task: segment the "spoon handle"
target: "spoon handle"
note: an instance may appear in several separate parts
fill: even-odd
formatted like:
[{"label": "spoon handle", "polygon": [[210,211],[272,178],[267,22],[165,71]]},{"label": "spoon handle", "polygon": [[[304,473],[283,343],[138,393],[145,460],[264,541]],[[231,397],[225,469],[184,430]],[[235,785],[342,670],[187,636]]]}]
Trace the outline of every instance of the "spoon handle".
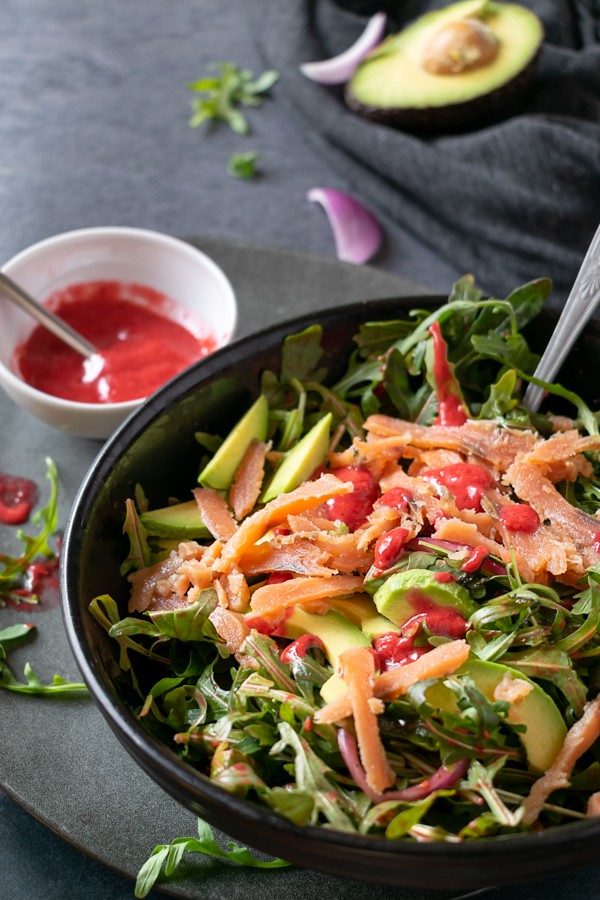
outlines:
[{"label": "spoon handle", "polygon": [[42,325],[86,358],[97,353],[96,347],[71,328],[67,323],[36,301],[19,286],[3,273],[0,271],[0,292],[16,303],[19,307],[32,316]]},{"label": "spoon handle", "polygon": [[[600,301],[600,226],[594,236],[582,264],[572,289],[551,338],[534,373],[534,377],[547,382],[553,381],[572,346]],[[542,388],[530,382],[524,396],[524,406],[531,412],[537,412],[545,394]]]}]

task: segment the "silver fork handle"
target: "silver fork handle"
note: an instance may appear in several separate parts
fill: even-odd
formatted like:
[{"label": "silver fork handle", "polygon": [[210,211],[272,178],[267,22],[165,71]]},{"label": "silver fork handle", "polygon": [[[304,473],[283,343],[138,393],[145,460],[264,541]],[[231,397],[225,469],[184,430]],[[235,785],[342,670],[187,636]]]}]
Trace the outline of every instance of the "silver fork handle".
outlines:
[{"label": "silver fork handle", "polygon": [[[559,371],[573,344],[589,319],[600,300],[600,226],[594,236],[582,264],[572,289],[550,340],[534,373],[534,377],[547,382],[552,382]],[[543,389],[530,382],[524,396],[524,405],[531,413],[538,410],[543,398]]]}]

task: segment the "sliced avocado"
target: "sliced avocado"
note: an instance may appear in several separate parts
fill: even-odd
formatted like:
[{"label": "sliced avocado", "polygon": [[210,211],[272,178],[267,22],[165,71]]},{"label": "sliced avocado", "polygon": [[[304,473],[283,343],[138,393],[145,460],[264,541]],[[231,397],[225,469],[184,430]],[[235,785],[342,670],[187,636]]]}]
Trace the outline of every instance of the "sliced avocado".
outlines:
[{"label": "sliced avocado", "polygon": [[266,398],[261,394],[255,402],[229,433],[212,458],[200,473],[197,480],[204,486],[211,487],[218,490],[226,490],[231,486],[236,471],[253,439],[265,441],[267,433],[269,408]]},{"label": "sliced avocado", "polygon": [[184,540],[210,538],[211,534],[204,524],[196,500],[182,503],[142,513],[140,517],[141,522],[149,535],[162,538]]},{"label": "sliced avocado", "polygon": [[150,536],[151,564],[163,561],[169,556],[172,551],[177,551],[180,543],[179,539],[166,538],[162,538],[155,536]]},{"label": "sliced avocado", "polygon": [[424,595],[424,601],[440,607],[454,607],[466,620],[478,609],[478,605],[471,598],[467,590],[455,582],[440,582],[435,579],[435,574],[432,570],[415,568],[406,570],[390,576],[381,587],[377,589],[373,597],[375,605],[380,614],[400,626],[413,616],[427,609],[419,608],[419,595]]},{"label": "sliced avocado", "polygon": [[[507,674],[532,684],[532,691],[520,701],[512,706],[510,722],[514,724],[526,726],[526,731],[517,733],[526,754],[530,769],[542,773],[552,764],[563,744],[567,730],[559,709],[554,702],[541,687],[516,670],[501,664],[475,660],[470,660],[454,673],[456,677],[462,674],[469,676],[478,688],[488,699],[493,700],[494,690]],[[449,711],[458,710],[454,693],[440,680],[428,689],[426,694],[427,700],[432,706]]]},{"label": "sliced avocado", "polygon": [[379,613],[372,600],[360,593],[348,599],[330,598],[328,602],[331,609],[340,613],[348,620],[362,631],[370,641],[390,632],[401,633],[401,628]]},{"label": "sliced avocado", "polygon": [[331,413],[327,413],[311,429],[291,450],[286,453],[261,499],[266,503],[283,493],[289,492],[293,490],[309,478],[316,468],[324,462],[329,446],[329,440],[332,417]]},{"label": "sliced avocado", "polygon": [[537,16],[524,6],[492,0],[461,0],[446,7],[425,14],[394,35],[390,35],[361,62],[346,88],[346,103],[362,116],[406,128],[452,130],[476,124],[501,112],[521,93],[533,74],[544,36],[542,24]]},{"label": "sliced avocado", "polygon": [[347,689],[338,672],[340,654],[350,647],[359,646],[371,647],[371,643],[368,637],[346,617],[338,611],[331,609],[323,615],[309,613],[296,606],[282,628],[283,636],[294,640],[305,634],[315,634],[323,643],[325,654],[335,673],[322,685],[320,692],[323,699],[326,703],[330,702],[333,698]]}]

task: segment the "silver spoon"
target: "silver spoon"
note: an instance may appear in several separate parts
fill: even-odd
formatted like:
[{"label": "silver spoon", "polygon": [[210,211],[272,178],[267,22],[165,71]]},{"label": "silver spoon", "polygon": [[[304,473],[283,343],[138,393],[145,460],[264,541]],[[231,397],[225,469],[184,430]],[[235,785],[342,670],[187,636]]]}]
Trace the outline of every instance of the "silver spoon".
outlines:
[{"label": "silver spoon", "polygon": [[[589,319],[600,300],[600,226],[594,236],[557,324],[549,342],[534,373],[534,377],[547,382],[553,381],[573,344]],[[537,412],[545,394],[542,388],[530,382],[524,396],[524,406],[531,412]]]},{"label": "silver spoon", "polygon": [[98,354],[98,350],[86,339],[79,334],[63,320],[36,301],[23,289],[0,271],[0,293],[7,297],[59,338],[87,359]]}]

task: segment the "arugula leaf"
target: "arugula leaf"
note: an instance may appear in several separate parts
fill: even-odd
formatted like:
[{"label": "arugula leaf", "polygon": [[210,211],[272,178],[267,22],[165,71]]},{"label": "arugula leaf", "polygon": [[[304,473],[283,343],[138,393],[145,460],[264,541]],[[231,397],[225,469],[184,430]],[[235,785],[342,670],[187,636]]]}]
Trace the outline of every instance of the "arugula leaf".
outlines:
[{"label": "arugula leaf", "polygon": [[139,870],[135,886],[135,898],[145,898],[157,881],[163,869],[166,877],[172,876],[186,852],[203,854],[244,866],[265,869],[274,869],[289,866],[288,862],[280,858],[265,860],[256,857],[248,848],[240,846],[231,841],[226,844],[227,849],[222,849],[217,842],[209,825],[201,819],[198,819],[198,838],[184,837],[176,838],[169,844],[156,846],[149,857]]},{"label": "arugula leaf", "polygon": [[129,552],[127,557],[120,566],[120,575],[126,575],[132,570],[136,571],[151,564],[152,560],[152,552],[148,542],[147,532],[140,519],[133,499],[125,500],[126,514],[122,532],[129,538]]},{"label": "arugula leaf", "polygon": [[476,760],[471,763],[466,781],[466,788],[481,795],[486,802],[492,815],[500,825],[514,829],[521,821],[523,810],[521,806],[514,812],[508,809],[496,790],[493,783],[495,777],[505,764],[507,758],[501,757],[486,767]]},{"label": "arugula leaf", "polygon": [[248,120],[238,107],[242,106],[251,107],[259,106],[261,102],[260,96],[270,90],[278,79],[279,75],[273,70],[267,70],[256,79],[250,70],[240,68],[232,62],[210,63],[208,68],[219,72],[217,76],[194,81],[188,84],[188,89],[195,93],[208,95],[200,99],[192,100],[193,113],[190,122],[191,127],[197,127],[207,121],[215,121],[225,123],[236,133],[242,135],[247,134],[249,130]]},{"label": "arugula leaf", "polygon": [[539,355],[530,351],[526,341],[522,334],[515,334],[502,335],[493,332],[483,335],[473,335],[471,339],[472,345],[478,354],[496,360],[502,364],[514,369],[519,369],[529,373],[533,372],[539,360]]},{"label": "arugula leaf", "polygon": [[311,325],[302,331],[286,337],[282,343],[280,379],[282,383],[287,384],[293,380],[302,381],[308,378],[315,380],[315,369],[323,354],[321,343],[323,331],[321,325]]},{"label": "arugula leaf", "polygon": [[340,788],[336,786],[334,773],[311,748],[308,743],[285,722],[280,722],[279,727],[281,742],[272,748],[271,753],[278,752],[281,746],[289,746],[295,754],[294,767],[296,784],[299,790],[312,794],[315,805],[315,813],[320,812],[331,826],[343,831],[355,831],[347,812],[348,801]]},{"label": "arugula leaf", "polygon": [[165,638],[172,638],[182,641],[201,641],[209,639],[214,643],[216,642],[216,633],[213,626],[208,617],[218,604],[217,594],[213,588],[202,590],[196,601],[188,606],[172,610],[158,610],[150,612],[151,619],[159,634]]},{"label": "arugula leaf", "polygon": [[68,694],[87,695],[88,691],[85,683],[66,680],[59,675],[54,675],[52,682],[44,685],[27,662],[24,669],[25,682],[18,681],[6,664],[0,665],[0,687],[10,691],[33,695],[45,695]]},{"label": "arugula leaf", "polygon": [[478,419],[495,419],[499,417],[504,417],[516,407],[519,401],[515,395],[517,384],[517,377],[514,369],[508,369],[501,376],[496,383],[490,386],[488,397],[481,406]]},{"label": "arugula leaf", "polygon": [[24,669],[25,682],[19,681],[14,675],[11,669],[6,662],[7,653],[4,644],[19,640],[31,634],[35,627],[32,623],[23,623],[10,626],[0,631],[0,688],[14,692],[38,696],[43,695],[62,695],[66,694],[87,695],[87,686],[82,682],[72,682],[56,674],[50,684],[44,684],[27,662]]}]

